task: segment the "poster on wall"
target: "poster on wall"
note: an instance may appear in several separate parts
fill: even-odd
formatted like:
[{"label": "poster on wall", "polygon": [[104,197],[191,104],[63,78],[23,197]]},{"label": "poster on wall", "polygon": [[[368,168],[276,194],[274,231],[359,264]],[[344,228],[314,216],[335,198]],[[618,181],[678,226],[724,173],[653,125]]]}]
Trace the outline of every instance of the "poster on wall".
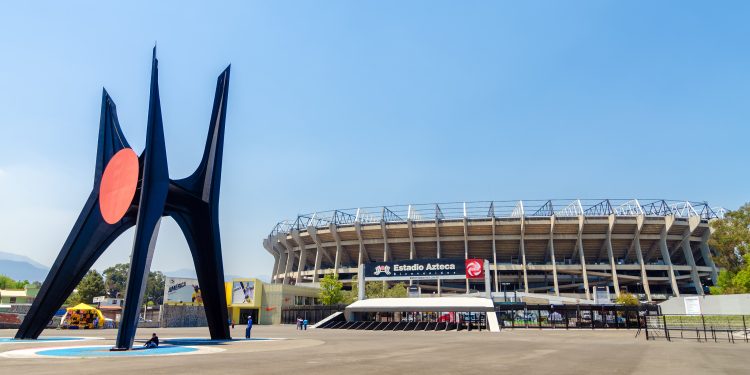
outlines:
[{"label": "poster on wall", "polygon": [[687,315],[701,315],[701,310],[700,301],[699,297],[684,297],[685,313]]},{"label": "poster on wall", "polygon": [[255,285],[254,281],[234,281],[232,291],[232,304],[254,304],[254,293]]},{"label": "poster on wall", "polygon": [[166,277],[165,284],[165,294],[164,299],[165,303],[203,303],[201,292],[197,279],[185,278]]}]

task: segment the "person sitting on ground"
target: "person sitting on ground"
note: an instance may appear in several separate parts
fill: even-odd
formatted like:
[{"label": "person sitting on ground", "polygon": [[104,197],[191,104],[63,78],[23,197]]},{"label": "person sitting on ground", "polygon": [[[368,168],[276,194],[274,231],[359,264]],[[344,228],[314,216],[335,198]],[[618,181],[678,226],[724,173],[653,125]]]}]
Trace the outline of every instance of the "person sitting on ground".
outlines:
[{"label": "person sitting on ground", "polygon": [[144,347],[148,349],[153,348],[157,348],[159,344],[159,339],[155,332],[153,333],[151,338],[144,344]]}]

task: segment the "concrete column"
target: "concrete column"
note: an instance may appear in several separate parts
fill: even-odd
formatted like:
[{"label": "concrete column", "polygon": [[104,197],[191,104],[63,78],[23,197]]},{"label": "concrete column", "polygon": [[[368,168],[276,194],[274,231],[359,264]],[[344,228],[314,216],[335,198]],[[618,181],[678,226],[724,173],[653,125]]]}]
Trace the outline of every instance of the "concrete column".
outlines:
[{"label": "concrete column", "polygon": [[[436,214],[435,216],[435,241],[437,245],[437,256],[439,260],[442,255],[442,248],[440,245],[440,218],[439,220]],[[443,294],[443,285],[442,280],[438,279],[437,283],[438,285],[438,297],[442,296]]]},{"label": "concrete column", "polygon": [[582,269],[582,274],[585,291],[587,301],[591,299],[587,273],[586,263],[583,245],[582,242],[582,234],[584,222],[584,217],[585,216],[581,215],[578,217],[579,221],[579,226],[576,246],[577,246],[580,261]]},{"label": "concrete column", "polygon": [[411,219],[407,219],[407,225],[409,233],[410,245],[410,260],[413,260],[415,256],[415,248],[413,232],[413,224]]},{"label": "concrete column", "polygon": [[527,271],[527,267],[525,249],[525,217],[522,216],[520,219],[521,221],[521,230],[520,245],[520,249],[522,261],[522,268],[523,276],[524,288],[525,294],[529,292]]},{"label": "concrete column", "polygon": [[704,233],[701,240],[700,246],[700,250],[703,258],[706,265],[712,269],[711,274],[712,282],[715,286],[717,283],[718,275],[718,271],[716,266],[712,258],[708,244],[708,241],[711,233],[711,229],[709,227]]},{"label": "concrete column", "polygon": [[381,225],[383,240],[384,247],[383,251],[383,260],[386,261],[390,261],[391,259],[390,249],[388,245],[388,239],[385,221],[381,221]]},{"label": "concrete column", "polygon": [[280,255],[280,260],[275,271],[274,275],[274,283],[278,283],[280,277],[283,284],[283,273],[285,266],[287,262],[288,254],[285,250],[282,245],[277,242],[274,246],[277,250]]},{"label": "concrete column", "polygon": [[317,243],[316,245],[316,253],[314,261],[314,272],[312,280],[313,283],[317,283],[319,278],[319,272],[321,263],[322,251],[321,247],[317,246]]},{"label": "concrete column", "polygon": [[704,295],[703,287],[699,277],[691,245],[690,244],[690,236],[697,227],[700,222],[700,218],[698,217],[694,216],[689,218],[689,228],[685,232],[682,242],[682,247],[687,264],[691,267],[691,278],[694,284],[694,287],[697,295]]},{"label": "concrete column", "polygon": [[620,290],[618,277],[616,267],[616,262],[614,258],[611,240],[612,229],[614,224],[615,217],[612,213],[609,217],[609,221],[607,233],[605,243],[608,255],[610,261],[612,276],[613,283],[615,290],[615,294],[618,298],[620,295]]},{"label": "concrete column", "polygon": [[292,235],[295,241],[300,249],[300,256],[297,269],[297,274],[296,285],[304,281],[304,277],[303,279],[302,273],[305,269],[307,260],[307,255],[308,255],[306,247],[299,234],[299,230],[292,231]]},{"label": "concrete column", "polygon": [[550,218],[550,231],[549,235],[550,235],[548,244],[549,252],[552,264],[553,278],[554,292],[556,296],[559,296],[559,290],[557,270],[556,263],[554,247],[554,239],[553,241],[554,234],[554,230],[555,218],[554,213]]},{"label": "concrete column", "polygon": [[668,267],[668,273],[670,280],[671,285],[674,297],[679,297],[680,295],[675,276],[674,270],[666,241],[668,232],[674,222],[674,216],[665,216],[665,225],[662,229],[660,236],[659,243],[659,247],[663,260]]},{"label": "concrete column", "polygon": [[274,258],[274,263],[271,274],[271,283],[276,283],[275,276],[279,262],[279,255],[277,251],[273,248],[272,241],[272,237],[270,236],[263,240],[263,246],[266,250],[270,252]]},{"label": "concrete column", "polygon": [[322,244],[317,235],[317,229],[309,225],[307,228],[308,233],[316,244],[315,274],[314,275],[313,282],[315,282],[319,279],[318,273],[320,269],[321,261],[321,256],[325,256],[329,263],[335,263],[328,253],[324,251]]},{"label": "concrete column", "polygon": [[499,292],[499,285],[497,265],[496,239],[496,220],[493,215],[492,222],[492,251],[493,255],[494,273],[494,288],[495,292]]},{"label": "concrete column", "polygon": [[641,274],[641,282],[643,286],[648,301],[651,303],[652,299],[650,291],[650,287],[643,257],[642,250],[640,244],[640,233],[643,225],[644,219],[644,215],[640,215],[636,217],[637,227],[633,242],[634,251],[636,252],[636,256],[640,266]]},{"label": "concrete column", "polygon": [[340,239],[335,225],[330,223],[329,228],[334,239],[336,244],[336,251],[334,265],[334,274],[338,276],[342,257],[342,251],[343,251]]},{"label": "concrete column", "polygon": [[290,278],[290,272],[291,274],[294,258],[294,254],[293,247],[287,242],[285,238],[282,241],[283,245],[286,249],[288,255],[283,278],[283,284],[289,284]]},{"label": "concrete column", "polygon": [[[466,217],[464,217],[463,220],[464,243],[465,247],[465,260],[469,258],[468,249],[468,222]],[[469,281],[468,277],[465,281],[466,294],[467,293],[468,294],[470,290],[469,285]],[[464,212],[465,210],[465,203],[464,205]]]},{"label": "concrete column", "polygon": [[361,232],[361,225],[359,222],[355,222],[355,229],[357,233],[359,243],[359,247],[358,264],[359,266],[365,262],[370,262],[370,258],[363,241],[363,238]]},{"label": "concrete column", "polygon": [[[280,258],[279,254],[278,254],[274,252],[273,257],[274,255],[274,263],[273,268],[274,274],[278,267]],[[272,280],[272,283],[275,283],[275,276]]]}]

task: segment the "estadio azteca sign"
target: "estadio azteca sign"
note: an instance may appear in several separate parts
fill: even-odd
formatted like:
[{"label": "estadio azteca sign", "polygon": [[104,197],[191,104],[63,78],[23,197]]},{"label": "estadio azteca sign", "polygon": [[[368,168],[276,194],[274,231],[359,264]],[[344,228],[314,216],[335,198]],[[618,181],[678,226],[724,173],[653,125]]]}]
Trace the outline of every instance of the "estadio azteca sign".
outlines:
[{"label": "estadio azteca sign", "polygon": [[364,273],[365,279],[389,280],[419,280],[452,279],[480,278],[484,277],[483,260],[479,259],[446,258],[444,259],[427,259],[409,260],[389,262],[377,262],[365,264]]}]

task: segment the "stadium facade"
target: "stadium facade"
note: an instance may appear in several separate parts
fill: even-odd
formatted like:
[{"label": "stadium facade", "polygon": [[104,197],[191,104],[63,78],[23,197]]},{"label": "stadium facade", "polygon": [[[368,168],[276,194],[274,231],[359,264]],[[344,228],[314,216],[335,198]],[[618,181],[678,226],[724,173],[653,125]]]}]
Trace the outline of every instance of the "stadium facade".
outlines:
[{"label": "stadium facade", "polygon": [[[616,295],[628,290],[650,301],[686,294],[704,294],[704,287],[715,283],[718,271],[713,261],[708,243],[710,232],[709,221],[723,216],[723,209],[714,209],[704,202],[656,200],[577,200],[501,201],[408,205],[337,210],[300,215],[296,219],[279,222],[264,242],[265,249],[275,257],[272,283],[295,284],[315,283],[327,273],[337,273],[345,282],[357,274],[359,265],[370,262],[431,258],[479,258],[488,260],[492,292],[526,292],[590,299],[593,286],[606,286]],[[484,283],[440,281],[418,281],[423,291],[433,291],[438,294],[484,291]]]}]

